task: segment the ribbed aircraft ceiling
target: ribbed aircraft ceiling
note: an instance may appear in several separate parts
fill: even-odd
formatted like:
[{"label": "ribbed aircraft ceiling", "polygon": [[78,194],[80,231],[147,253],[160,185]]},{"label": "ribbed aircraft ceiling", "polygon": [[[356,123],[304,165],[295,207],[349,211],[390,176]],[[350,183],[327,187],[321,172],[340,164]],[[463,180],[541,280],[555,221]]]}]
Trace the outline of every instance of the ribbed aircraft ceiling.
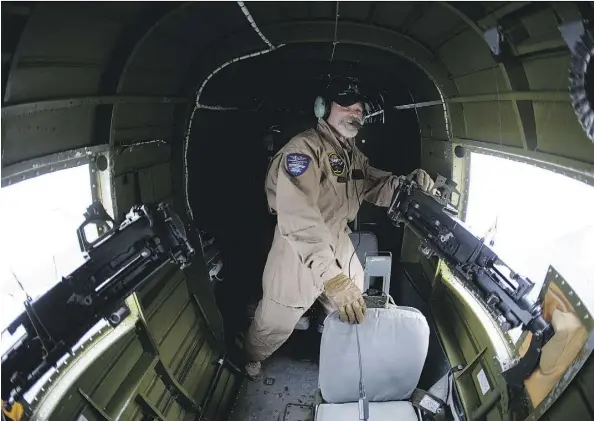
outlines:
[{"label": "ribbed aircraft ceiling", "polygon": [[[229,64],[205,84],[203,105],[227,105],[219,103],[214,81],[238,64],[228,62],[272,47],[268,59],[282,58],[283,50],[300,54],[299,46],[316,44],[317,48],[309,50],[316,60],[333,60],[366,62],[367,54],[378,66],[384,60],[387,74],[391,70],[410,90],[415,102],[441,99],[431,80],[448,101],[450,134],[446,130],[442,108],[434,106],[418,109],[424,143],[451,141],[481,147],[493,147],[503,151],[570,166],[583,173],[591,172],[594,161],[594,147],[584,134],[569,103],[567,80],[570,53],[559,31],[559,25],[582,19],[580,13],[591,11],[590,3],[472,2],[249,2],[245,4],[262,36],[255,31],[237,2],[202,2],[10,3],[2,2],[3,36],[11,40],[3,46],[4,91],[2,133],[2,167],[53,153],[80,147],[137,142],[156,138],[181,143],[199,86],[220,66]],[[497,26],[503,36],[500,55],[495,58],[485,40],[484,31]]]}]

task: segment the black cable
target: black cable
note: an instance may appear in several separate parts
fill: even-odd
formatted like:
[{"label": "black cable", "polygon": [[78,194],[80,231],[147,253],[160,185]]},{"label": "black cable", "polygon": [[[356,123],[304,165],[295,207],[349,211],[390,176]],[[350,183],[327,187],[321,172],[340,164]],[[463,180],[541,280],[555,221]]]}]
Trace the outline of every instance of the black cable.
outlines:
[{"label": "black cable", "polygon": [[[356,246],[349,260],[348,271],[348,275],[352,280],[351,275],[351,262],[359,247],[361,242],[361,233],[359,229],[357,229],[358,239],[357,245]],[[357,197],[358,207],[357,212],[358,214],[361,204],[361,202],[358,190],[356,183],[355,182],[354,188],[355,186],[355,190]],[[351,169],[351,173],[349,174],[349,178],[352,177],[352,167]],[[348,183],[349,179],[347,179],[347,193],[348,191]],[[356,145],[353,145],[353,150],[355,146]],[[366,291],[362,291],[363,293]],[[348,214],[347,217],[348,219]]]}]

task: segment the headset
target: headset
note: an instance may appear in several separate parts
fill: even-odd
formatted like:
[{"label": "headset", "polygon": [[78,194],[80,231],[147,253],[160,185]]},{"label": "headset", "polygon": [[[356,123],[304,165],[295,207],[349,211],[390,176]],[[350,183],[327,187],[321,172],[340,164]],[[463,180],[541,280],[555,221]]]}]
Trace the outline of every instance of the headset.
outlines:
[{"label": "headset", "polygon": [[[314,113],[317,118],[327,119],[330,113],[332,101],[327,100],[324,96],[320,95],[315,98],[314,104]],[[363,102],[364,108],[364,116],[371,114],[371,108],[368,102]]]},{"label": "headset", "polygon": [[317,118],[325,119],[329,116],[331,107],[331,101],[326,100],[325,96],[320,95],[316,97],[314,104],[314,113]]},{"label": "headset", "polygon": [[[359,92],[358,82],[350,81],[349,85],[342,88],[341,90],[339,86],[328,86],[325,94],[318,95],[315,99],[314,104],[314,115],[319,119],[327,119],[330,113],[332,102],[332,97],[356,93],[364,107],[363,120],[364,123],[372,123],[376,121],[384,122],[384,99],[382,94],[378,92],[376,95],[370,96]],[[378,98],[373,98],[375,96]]]}]

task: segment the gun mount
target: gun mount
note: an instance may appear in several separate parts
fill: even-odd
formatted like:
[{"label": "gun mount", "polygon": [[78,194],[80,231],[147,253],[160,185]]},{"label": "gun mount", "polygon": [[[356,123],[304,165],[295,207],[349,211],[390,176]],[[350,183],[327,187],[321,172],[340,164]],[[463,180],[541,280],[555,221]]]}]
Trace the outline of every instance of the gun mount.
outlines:
[{"label": "gun mount", "polygon": [[[520,386],[525,378],[534,371],[539,362],[542,348],[554,334],[553,327],[543,318],[541,303],[531,301],[528,296],[534,285],[530,280],[512,271],[483,241],[472,234],[456,216],[457,211],[450,202],[450,194],[436,196],[422,191],[414,182],[402,177],[400,183],[395,190],[388,212],[389,217],[395,225],[405,224],[421,239],[421,252],[428,257],[437,256],[442,259],[468,288],[474,291],[504,331],[520,326],[524,330],[528,330],[533,333],[531,344],[526,354],[513,366],[501,373],[510,387]],[[442,181],[449,186],[449,192],[455,187]]]},{"label": "gun mount", "polygon": [[[2,400],[7,407],[20,399],[29,389],[77,343],[84,334],[104,317],[113,325],[117,325],[129,314],[124,302],[127,297],[136,290],[154,273],[170,262],[184,268],[188,266],[194,251],[188,241],[182,221],[165,203],[155,206],[144,205],[133,207],[121,224],[115,224],[98,202],[89,207],[85,215],[86,219],[77,232],[81,249],[86,255],[86,262],[37,299],[25,302],[25,310],[7,329],[12,334],[22,325],[26,333],[1,359]],[[102,235],[93,242],[87,240],[85,229],[91,223],[97,224]]]}]

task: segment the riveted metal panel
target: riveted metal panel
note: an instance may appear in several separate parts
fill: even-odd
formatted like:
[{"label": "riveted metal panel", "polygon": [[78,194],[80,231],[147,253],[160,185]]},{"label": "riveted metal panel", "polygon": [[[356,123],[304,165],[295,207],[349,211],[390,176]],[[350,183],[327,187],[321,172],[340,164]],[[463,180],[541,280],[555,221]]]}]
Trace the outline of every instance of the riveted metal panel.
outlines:
[{"label": "riveted metal panel", "polygon": [[[560,400],[560,405],[552,407],[550,411],[546,415],[546,419],[551,421],[564,420],[580,420],[587,421],[592,420],[592,409],[588,407],[588,405],[584,399],[580,389],[576,388],[572,388],[567,390]],[[591,395],[591,390],[585,390],[586,396]]]},{"label": "riveted metal panel", "polygon": [[60,110],[42,111],[29,115],[2,118],[2,145],[3,149],[2,166],[8,166],[22,161],[47,155],[55,152],[81,148],[92,144],[92,134],[90,130],[94,115],[92,107],[83,107],[70,110]]},{"label": "riveted metal panel", "polygon": [[171,163],[166,163],[155,166],[151,169],[152,185],[152,190],[154,197],[154,201],[157,203],[164,200],[173,194],[172,191],[171,166]]},{"label": "riveted metal panel", "polygon": [[576,118],[573,109],[569,103],[548,103],[534,102],[534,110],[536,118],[539,150],[557,155],[574,158],[586,162],[594,163],[594,145],[586,136]]},{"label": "riveted metal panel", "polygon": [[380,2],[378,5],[378,10],[374,22],[380,25],[388,27],[399,28],[405,20],[410,11],[415,7],[415,3],[403,2]]},{"label": "riveted metal panel", "polygon": [[101,61],[85,61],[70,59],[62,59],[62,61],[52,61],[48,58],[43,61],[20,62],[15,72],[11,72],[6,90],[8,103],[18,103],[30,101],[65,97],[90,95],[96,92],[101,74]]},{"label": "riveted metal panel", "polygon": [[[63,409],[65,405],[61,402],[63,398],[70,408],[82,408],[86,403],[81,399],[81,395],[76,388],[70,386],[75,383],[80,384],[87,379],[91,389],[101,381],[105,372],[113,366],[123,351],[129,344],[131,340],[130,328],[132,324],[124,322],[115,329],[112,329],[106,324],[84,341],[80,342],[71,354],[66,355],[57,366],[55,371],[49,373],[49,379],[45,378],[43,387],[37,392],[31,403],[35,412],[32,418],[34,420],[44,421],[50,418],[50,414]],[[104,366],[100,374],[88,378],[78,377],[92,368],[89,363],[96,359],[102,359]],[[38,406],[42,409],[37,411]]]},{"label": "riveted metal panel", "polygon": [[168,271],[161,277],[155,277],[147,282],[146,286],[136,294],[143,307],[145,318],[149,319],[153,317],[155,313],[161,306],[163,301],[177,289],[180,282],[183,282],[184,278],[182,273],[173,265],[163,269]]},{"label": "riveted metal panel", "polygon": [[568,22],[574,20],[581,19],[581,16],[577,6],[577,2],[556,2],[552,4],[552,7],[557,14],[563,22]]},{"label": "riveted metal panel", "polygon": [[491,94],[499,93],[512,90],[507,85],[505,78],[502,71],[499,67],[462,76],[455,79],[460,96],[468,95]]},{"label": "riveted metal panel", "polygon": [[163,68],[156,65],[148,66],[132,66],[128,72],[125,80],[122,84],[121,93],[127,93],[150,92],[159,95],[169,95],[178,93],[179,89],[179,85],[182,79],[186,69],[182,67],[170,68]]},{"label": "riveted metal panel", "polygon": [[525,70],[529,85],[532,90],[558,90],[567,93],[567,99],[569,103],[568,80],[569,64],[570,58],[568,53],[546,57],[532,59],[523,61],[523,66]]},{"label": "riveted metal panel", "polygon": [[[511,340],[507,334],[503,334],[495,322],[491,321],[487,311],[480,303],[451,273],[444,265],[440,263],[431,301],[440,335],[448,352],[448,356],[452,365],[461,363],[467,369],[455,376],[455,382],[466,413],[473,414],[482,405],[494,396],[500,395],[495,406],[486,416],[487,420],[503,420],[502,414],[507,411],[507,387],[501,376],[502,363],[508,363],[513,354],[509,344]],[[481,369],[488,380],[490,390],[484,392],[477,378]]]},{"label": "riveted metal panel", "polygon": [[115,207],[117,211],[116,219],[124,217],[131,207],[137,204],[136,195],[137,197],[136,189],[134,183],[134,176],[131,174],[124,174],[124,175],[113,177],[113,188],[116,199],[115,203]]},{"label": "riveted metal panel", "polygon": [[171,159],[171,147],[163,142],[156,141],[148,144],[125,146],[119,147],[114,155],[113,183],[118,213],[120,217],[129,211],[130,207],[144,200],[159,202],[172,197],[170,162],[163,162]]},{"label": "riveted metal panel", "polygon": [[437,46],[443,42],[444,38],[451,34],[466,28],[464,22],[456,15],[449,13],[444,13],[444,9],[438,5],[434,5],[434,7],[427,8],[424,14],[412,25],[408,31],[410,35],[431,47]]},{"label": "riveted metal panel", "polygon": [[[293,20],[304,19],[308,18],[308,10],[304,2],[280,1],[276,9],[275,14],[277,20]],[[347,3],[342,3],[344,4],[340,4],[340,14],[346,18],[347,14],[349,16],[353,14],[348,12],[349,7]],[[247,3],[249,8],[249,3]]]},{"label": "riveted metal panel", "polygon": [[[569,386],[570,387],[580,388],[582,397],[584,398],[585,404],[590,410],[590,414],[594,413],[594,394],[590,392],[594,389],[594,358],[590,357],[576,378],[576,381]],[[558,403],[563,404],[563,395]]]},{"label": "riveted metal panel", "polygon": [[177,126],[162,122],[156,122],[153,124],[148,124],[136,126],[121,126],[115,133],[114,138],[116,142],[123,143],[132,143],[142,141],[155,139],[172,140]]},{"label": "riveted metal panel", "polygon": [[544,10],[522,18],[521,20],[530,37],[535,37],[546,36],[551,34],[555,34],[560,37],[558,26],[559,24],[554,14],[548,9]]},{"label": "riveted metal panel", "polygon": [[166,388],[161,380],[157,375],[154,380],[153,384],[149,387],[145,393],[149,401],[154,403],[157,408],[162,411],[163,409],[163,405],[159,405],[159,402],[163,399],[161,398],[168,393]]},{"label": "riveted metal panel", "polygon": [[117,154],[114,158],[115,168],[115,174],[121,174],[133,171],[135,169],[152,167],[158,165],[171,159],[171,147],[163,142],[156,142],[151,144],[141,145],[122,146]]},{"label": "riveted metal panel", "polygon": [[[177,41],[169,38],[157,32],[145,40],[135,57],[134,62],[130,69],[131,70],[142,67],[161,70],[164,75],[181,67],[186,67],[193,56],[187,52],[189,45],[182,43],[183,39]],[[158,62],[154,59],[159,56]]]},{"label": "riveted metal panel", "polygon": [[160,353],[163,361],[175,371],[177,371],[182,363],[181,357],[186,354],[190,348],[191,342],[197,339],[196,330],[201,326],[197,324],[195,313],[193,308],[189,301],[182,306],[183,310],[176,315],[172,322],[171,327],[163,336],[160,347]]},{"label": "riveted metal panel", "polygon": [[228,419],[227,416],[230,412],[230,408],[234,401],[234,400],[238,393],[241,382],[237,377],[237,376],[230,373],[228,380],[219,405],[219,410],[217,414],[217,420],[224,420]]},{"label": "riveted metal panel", "polygon": [[[312,14],[314,18],[326,19],[330,18],[331,19],[335,17],[335,8],[333,2],[312,2],[313,4],[312,10]],[[266,4],[266,2],[262,2],[261,4]],[[387,4],[386,2],[381,4]]]},{"label": "riveted metal panel", "polygon": [[199,402],[201,402],[205,395],[207,388],[205,383],[202,379],[209,377],[213,367],[212,363],[215,357],[214,352],[209,346],[207,341],[203,340],[199,344],[195,359],[187,374],[186,378],[182,380],[182,384],[189,390],[194,391]]},{"label": "riveted metal panel", "polygon": [[[217,386],[213,382],[209,382],[201,381],[197,386],[195,390],[195,395],[198,401],[202,405],[207,404],[207,399],[213,385]],[[211,354],[208,359],[206,363],[202,372],[202,378],[207,379],[215,379],[216,374],[219,366],[216,364],[217,358],[215,355]]]},{"label": "riveted metal panel", "polygon": [[[183,6],[175,15],[159,24],[158,31],[167,34],[172,34],[178,39],[182,39],[186,46],[191,45],[195,46],[193,51],[197,51],[220,37],[225,35],[221,22],[226,20],[227,16],[232,9],[237,8],[237,5],[224,2],[194,2]],[[247,21],[241,23],[246,25]]]},{"label": "riveted metal panel", "polygon": [[142,348],[139,342],[133,341],[120,356],[112,369],[107,372],[101,384],[94,393],[87,392],[92,399],[102,408],[106,408],[114,393],[123,382],[124,382],[143,352]]},{"label": "riveted metal panel", "polygon": [[23,33],[19,46],[17,67],[10,73],[6,95],[6,102],[19,102],[56,96],[88,95],[96,91],[102,66],[122,26],[122,22],[116,22],[98,13],[92,13],[104,8],[98,4],[89,4],[84,12],[77,13],[76,6],[72,6],[67,3],[42,3],[37,5]]},{"label": "riveted metal panel", "polygon": [[[439,105],[416,110],[418,114],[421,137],[440,139],[447,140],[449,137],[444,123],[445,117],[445,112],[443,106]],[[463,130],[463,126],[459,125],[459,128]]]},{"label": "riveted metal panel", "polygon": [[438,141],[425,138],[421,138],[421,149],[422,153],[421,158],[421,167],[432,174],[436,174],[438,173],[450,179],[451,179],[452,167],[452,143],[449,141]]},{"label": "riveted metal panel", "polygon": [[222,420],[228,410],[228,408],[230,401],[233,397],[233,392],[235,388],[235,377],[231,371],[227,369],[223,369],[219,381],[215,390],[210,404],[207,408],[207,419]]},{"label": "riveted metal panel", "polygon": [[[123,358],[127,361],[126,371],[119,374],[125,376],[118,387],[111,390],[109,403],[105,407],[105,412],[110,415],[115,419],[120,419],[123,413],[130,404],[134,407],[134,398],[139,391],[139,386],[143,378],[153,371],[157,361],[156,357],[148,353],[143,352],[135,361],[134,357],[136,356],[129,351]],[[135,343],[140,346],[138,342]]]},{"label": "riveted metal panel", "polygon": [[173,113],[175,104],[119,104],[114,106],[117,114],[116,125],[116,131],[129,127],[138,127],[153,124],[173,124]]},{"label": "riveted metal panel", "polygon": [[[248,3],[250,13],[259,26],[272,22],[280,21],[280,13],[279,8],[275,7],[271,7],[266,2],[262,2],[257,1]],[[328,18],[331,14],[330,9],[334,6],[325,2],[316,2],[316,4],[322,5],[328,9]],[[316,13],[316,17],[320,15],[319,13]]]},{"label": "riveted metal panel", "polygon": [[464,105],[465,118],[467,129],[467,136],[472,139],[477,139],[498,144],[521,147],[521,140],[516,118],[513,108],[510,102],[501,102],[497,103],[476,103]]},{"label": "riveted metal panel", "polygon": [[[361,20],[368,15],[369,9],[371,2],[344,2],[339,4],[339,19],[350,20],[356,21]],[[291,14],[291,19],[296,19]],[[306,18],[305,14],[302,18]],[[294,4],[296,3],[290,2]]]},{"label": "riveted metal panel", "polygon": [[[131,140],[138,141],[156,139],[165,139],[170,138],[170,130],[167,130],[167,136],[160,136],[156,133],[153,135],[146,133],[146,128],[157,127],[157,126],[169,128],[175,124],[173,118],[174,104],[159,104],[141,105],[114,105],[116,114],[115,119],[115,128],[114,141],[117,143]],[[130,135],[131,132],[138,132],[136,139]]]},{"label": "riveted metal panel", "polygon": [[[189,307],[189,302],[188,293],[182,278],[179,273],[174,280],[176,285],[174,290],[167,291],[167,296],[164,296],[158,306],[147,320],[149,328],[157,344],[160,345],[164,340],[165,333],[173,327],[177,318],[184,312],[186,307]],[[174,311],[163,311],[164,308],[175,309]]]},{"label": "riveted metal panel", "polygon": [[487,68],[495,64],[490,51],[485,41],[473,30],[469,28],[457,37],[453,38],[439,49],[439,56],[446,65],[450,73],[455,76]]},{"label": "riveted metal panel", "polygon": [[142,203],[155,203],[155,196],[153,190],[154,190],[152,172],[152,168],[147,168],[138,170],[138,175],[140,183],[140,195]]}]

